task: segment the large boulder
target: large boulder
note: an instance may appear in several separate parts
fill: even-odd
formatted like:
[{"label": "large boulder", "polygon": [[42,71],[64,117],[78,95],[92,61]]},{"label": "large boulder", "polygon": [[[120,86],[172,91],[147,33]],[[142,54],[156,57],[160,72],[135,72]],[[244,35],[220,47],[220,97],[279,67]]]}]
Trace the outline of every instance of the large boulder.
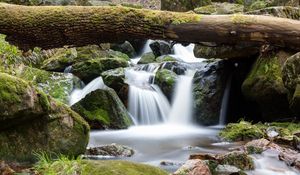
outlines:
[{"label": "large boulder", "polygon": [[283,82],[285,86],[288,90],[289,92],[289,96],[292,97],[295,91],[298,84],[300,84],[300,52],[299,52],[289,57],[288,57],[283,66],[282,71],[282,76]]},{"label": "large boulder", "polygon": [[30,67],[24,66],[20,66],[15,69],[15,76],[31,82],[47,94],[51,96],[55,99],[64,103],[67,104],[69,103],[69,97],[74,88],[80,88],[81,84],[81,83],[80,79],[73,75],[68,73],[50,72]]},{"label": "large boulder", "polygon": [[36,159],[36,153],[42,152],[49,154],[57,155],[62,154],[70,156],[77,156],[85,152],[89,137],[89,126],[80,116],[65,105],[54,100],[47,96],[42,92],[36,89],[31,85],[23,80],[0,72],[0,80],[3,82],[0,86],[0,107],[2,111],[0,115],[0,127],[1,131],[0,136],[0,155],[1,159],[7,161],[30,162]]},{"label": "large boulder", "polygon": [[48,59],[44,61],[42,66],[40,67],[45,70],[52,71],[62,72],[66,69],[65,68],[73,64],[74,63],[76,58],[77,58],[77,52],[75,48],[72,48],[68,49],[61,49],[57,50],[55,54],[53,55]]},{"label": "large boulder", "polygon": [[269,53],[258,58],[254,64],[250,72],[245,80],[242,85],[242,91],[245,99],[254,103],[259,107],[259,111],[262,117],[261,120],[270,121],[275,121],[273,120],[284,118],[289,116],[288,97],[287,98],[288,91],[284,85],[282,78],[282,66],[283,64],[290,54],[283,52],[276,52],[272,53]]},{"label": "large boulder", "polygon": [[138,62],[138,64],[147,64],[151,63],[156,62],[156,59],[154,58],[156,58],[153,52],[147,52],[149,53],[144,53],[141,57],[141,58]]},{"label": "large boulder", "polygon": [[212,58],[229,59],[248,58],[259,53],[259,48],[254,46],[245,46],[241,45],[235,46],[228,46],[224,45],[216,46],[211,46],[203,45],[196,44],[194,48],[194,53],[197,58],[203,58],[210,59]]},{"label": "large boulder", "polygon": [[165,41],[155,41],[151,43],[150,46],[150,47],[152,51],[156,58],[157,57],[164,55],[167,55],[172,53],[171,44]]},{"label": "large boulder", "polygon": [[192,10],[198,7],[207,5],[211,4],[211,0],[161,0],[161,9],[164,10],[173,11],[184,12]]},{"label": "large boulder", "polygon": [[155,76],[154,83],[158,85],[162,91],[171,102],[171,100],[174,90],[175,85],[177,78],[177,74],[170,70],[166,69],[161,69],[157,71]]},{"label": "large boulder", "polygon": [[43,69],[50,71],[62,72],[64,71],[66,67],[70,66],[76,63],[83,62],[91,59],[102,58],[121,58],[125,60],[129,60],[129,58],[127,55],[117,51],[109,50],[103,43],[103,46],[99,47],[100,46],[92,45],[83,47],[64,49],[60,49],[56,50],[54,54],[48,59],[44,61],[42,66],[40,67]]},{"label": "large boulder", "polygon": [[193,83],[193,88],[194,104],[193,108],[194,114],[194,119],[198,124],[205,125],[213,125],[219,123],[219,117],[221,108],[221,104],[224,90],[226,86],[227,76],[226,65],[226,61],[218,59],[208,63],[201,69],[197,71],[194,76]]},{"label": "large boulder", "polygon": [[135,50],[131,44],[130,42],[126,41],[124,43],[118,44],[111,44],[110,48],[113,50],[118,51],[122,53],[124,53],[128,55],[128,57],[132,58],[133,57],[136,55],[136,51]]},{"label": "large boulder", "polygon": [[95,58],[97,59],[92,59],[82,62],[77,63],[73,65],[72,69],[72,73],[80,78],[83,82],[88,83],[94,79],[100,76],[102,72],[112,69],[113,69],[121,67],[128,67],[128,61],[124,59],[120,58]]},{"label": "large boulder", "polygon": [[274,16],[276,17],[287,18],[296,20],[300,20],[300,11],[299,7],[283,6],[271,7],[265,8],[258,10],[247,12],[247,14],[260,15]]},{"label": "large boulder", "polygon": [[84,98],[72,106],[72,109],[80,114],[90,125],[92,129],[124,129],[129,127],[133,123],[126,109],[121,101],[113,89],[108,88],[104,90],[100,89],[94,91],[89,94]]},{"label": "large boulder", "polygon": [[101,75],[105,84],[106,85],[111,88],[115,90],[115,91],[118,95],[122,101],[125,106],[127,106],[128,94],[128,88],[129,88],[128,84],[124,81],[125,79],[125,68],[116,68],[118,69],[114,69],[103,72]]}]

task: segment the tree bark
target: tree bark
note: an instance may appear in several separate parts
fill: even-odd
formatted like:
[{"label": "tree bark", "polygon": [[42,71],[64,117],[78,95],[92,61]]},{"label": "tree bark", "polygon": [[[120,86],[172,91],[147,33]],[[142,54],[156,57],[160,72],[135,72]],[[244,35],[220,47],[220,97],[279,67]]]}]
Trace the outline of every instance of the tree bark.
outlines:
[{"label": "tree bark", "polygon": [[34,47],[39,47],[46,49],[61,47],[66,45],[73,46],[82,46],[90,44],[95,44],[133,39],[160,39],[194,43],[203,42],[214,42],[218,44],[234,45],[243,44],[252,44],[257,45],[268,44],[280,47],[286,47],[300,50],[300,21],[266,16],[248,15],[237,14],[233,15],[199,15],[195,14],[139,9],[128,8],[117,6],[105,7],[57,6],[41,6],[43,7],[10,5],[0,3],[0,33],[7,35],[6,40],[24,50],[32,49]]}]

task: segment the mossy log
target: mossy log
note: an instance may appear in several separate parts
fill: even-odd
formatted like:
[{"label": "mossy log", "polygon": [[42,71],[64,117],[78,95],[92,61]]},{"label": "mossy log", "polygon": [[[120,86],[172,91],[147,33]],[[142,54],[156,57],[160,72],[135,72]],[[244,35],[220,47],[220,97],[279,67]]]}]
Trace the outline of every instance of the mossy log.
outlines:
[{"label": "mossy log", "polygon": [[246,15],[239,14],[231,15],[201,15],[186,13],[171,12],[129,8],[117,6],[98,7],[66,6],[43,6],[43,7],[11,5],[0,3],[0,33],[7,35],[6,40],[23,50],[27,50],[37,46],[46,49],[61,47],[66,45],[75,46],[81,46],[106,42],[122,41],[128,39],[143,38],[173,40],[179,42],[214,42],[220,44],[232,45],[241,44],[253,44],[255,45],[268,44],[281,47],[287,47],[300,50],[300,21],[266,16]]}]

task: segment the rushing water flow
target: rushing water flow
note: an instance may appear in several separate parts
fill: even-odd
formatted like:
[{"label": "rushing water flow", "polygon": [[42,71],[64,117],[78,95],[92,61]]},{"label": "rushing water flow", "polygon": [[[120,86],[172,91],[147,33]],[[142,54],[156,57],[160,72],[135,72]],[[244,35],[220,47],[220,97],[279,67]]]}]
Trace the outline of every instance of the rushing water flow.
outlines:
[{"label": "rushing water flow", "polygon": [[76,89],[72,92],[70,96],[70,100],[69,105],[71,106],[76,103],[82,99],[88,94],[93,91],[97,90],[98,89],[104,89],[106,87],[103,81],[102,77],[98,77],[92,81],[82,89]]},{"label": "rushing water flow", "polygon": [[147,65],[147,67],[143,67],[139,70],[130,69],[125,72],[126,81],[129,85],[129,101],[128,106],[129,112],[136,120],[138,124],[143,125],[157,124],[165,121],[169,113],[170,107],[169,103],[167,99],[161,91],[158,86],[153,84],[153,78],[158,67],[154,65]]},{"label": "rushing water flow", "polygon": [[188,70],[185,75],[181,75],[178,79],[175,88],[174,96],[174,100],[169,116],[169,123],[182,124],[187,124],[185,125],[191,124],[192,119],[192,106],[193,102],[192,89],[192,82],[194,74],[194,71]]},{"label": "rushing water flow", "polygon": [[227,112],[228,108],[229,99],[231,86],[232,80],[232,76],[231,74],[228,78],[223,95],[222,101],[221,103],[221,107],[219,121],[219,125],[225,125]]},{"label": "rushing water flow", "polygon": [[299,175],[300,172],[299,172],[293,168],[289,167],[283,162],[278,160],[278,153],[275,151],[268,150],[259,155],[254,155],[252,156],[254,160],[255,166],[255,170],[247,172],[248,175]]},{"label": "rushing water flow", "polygon": [[[90,135],[89,147],[94,147],[107,144],[115,143],[132,147],[135,151],[134,156],[124,159],[138,162],[142,162],[154,165],[159,166],[161,161],[169,161],[175,164],[171,166],[163,166],[162,168],[166,169],[172,173],[187,159],[190,154],[197,153],[225,153],[230,148],[239,146],[233,143],[218,143],[217,134],[219,129],[211,127],[203,127],[191,125],[191,118],[192,112],[191,107],[193,103],[192,90],[192,82],[194,71],[187,70],[185,75],[180,75],[175,86],[175,91],[172,105],[170,105],[167,99],[158,87],[154,83],[155,72],[159,69],[159,64],[147,64],[149,65],[135,66],[125,71],[126,83],[129,84],[129,98],[128,109],[131,114],[137,121],[138,125],[130,127],[129,129],[113,131],[92,131]],[[246,172],[250,175],[296,175],[295,171],[291,169],[265,152],[263,155],[257,155],[253,156],[257,170]],[[194,46],[190,45],[186,47],[176,44],[174,47],[175,53],[174,57],[185,62],[198,62],[202,60],[194,57],[192,50]],[[77,101],[93,90],[106,87],[100,77],[89,84],[82,90],[72,94],[71,104]],[[231,78],[229,78],[224,93],[222,103],[222,109],[220,112],[220,124],[224,124],[230,91]],[[143,53],[151,51],[149,45],[152,41],[148,41]],[[136,64],[140,58],[135,58],[131,63]]]}]

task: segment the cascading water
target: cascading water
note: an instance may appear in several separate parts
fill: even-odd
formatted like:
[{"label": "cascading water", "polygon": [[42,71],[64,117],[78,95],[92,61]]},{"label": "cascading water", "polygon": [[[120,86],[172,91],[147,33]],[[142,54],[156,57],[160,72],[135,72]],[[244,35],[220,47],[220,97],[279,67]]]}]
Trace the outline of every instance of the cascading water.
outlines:
[{"label": "cascading water", "polygon": [[195,72],[191,70],[188,70],[185,75],[181,75],[178,79],[175,88],[174,96],[174,100],[172,106],[172,108],[169,114],[169,118],[168,122],[170,123],[177,124],[190,124],[192,120],[191,121],[192,115],[192,106],[193,102],[192,89],[192,83],[193,77]]},{"label": "cascading water", "polygon": [[174,55],[170,55],[173,56],[175,58],[184,62],[191,63],[195,62],[199,62],[203,61],[203,59],[197,58],[194,56],[193,50],[195,46],[195,44],[189,44],[188,46],[184,46],[180,44],[175,44],[173,47],[174,51]]},{"label": "cascading water", "polygon": [[98,77],[92,81],[82,89],[76,89],[72,92],[70,96],[70,100],[69,105],[71,106],[76,103],[82,99],[88,94],[93,91],[97,90],[98,89],[104,89],[106,86],[103,81],[102,77]]},{"label": "cascading water", "polygon": [[152,84],[152,80],[158,67],[148,65],[147,67],[142,67],[139,71],[131,69],[126,71],[125,75],[126,81],[129,85],[129,104],[128,102],[129,109],[129,113],[135,118],[138,123],[142,125],[157,124],[165,121],[170,109],[170,106],[167,99],[156,85]]},{"label": "cascading water", "polygon": [[231,86],[232,80],[232,75],[230,75],[227,80],[223,96],[221,104],[221,107],[219,121],[219,125],[221,126],[225,125],[227,112],[228,108],[229,99]]}]

